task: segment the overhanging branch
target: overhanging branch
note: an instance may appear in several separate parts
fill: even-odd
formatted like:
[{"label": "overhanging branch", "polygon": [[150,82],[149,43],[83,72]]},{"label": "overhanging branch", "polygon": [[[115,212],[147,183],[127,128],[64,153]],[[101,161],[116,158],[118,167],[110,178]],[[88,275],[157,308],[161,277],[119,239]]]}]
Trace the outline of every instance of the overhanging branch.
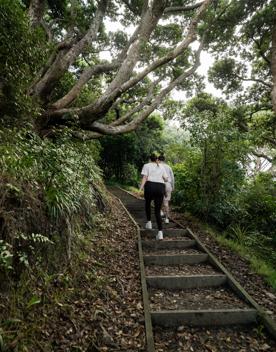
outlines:
[{"label": "overhanging branch", "polygon": [[162,77],[161,77],[158,79],[152,84],[146,97],[136,106],[120,118],[110,124],[109,126],[118,126],[122,124],[130,118],[136,113],[140,111],[147,105],[150,103],[153,97],[153,92],[155,87],[159,84],[162,79]]},{"label": "overhanging branch", "polygon": [[196,4],[187,6],[177,6],[167,7],[164,12],[166,14],[175,14],[190,11],[199,8],[203,3],[203,1]]},{"label": "overhanging branch", "polygon": [[265,159],[271,163],[273,162],[273,158],[266,155],[266,154],[255,151],[251,151],[252,154],[260,158],[264,158]]},{"label": "overhanging branch", "polygon": [[101,0],[96,11],[94,19],[85,35],[74,45],[68,50],[62,51],[59,52],[55,60],[40,80],[36,83],[32,89],[32,94],[38,97],[42,100],[47,101],[47,95],[52,89],[55,84],[62,76],[68,69],[70,65],[74,62],[79,55],[84,49],[86,45],[94,41],[97,37],[99,29],[106,11],[107,5],[109,0]]},{"label": "overhanging branch", "polygon": [[[108,110],[117,98],[134,86],[151,72],[154,70],[171,61],[183,53],[183,52],[189,45],[192,42],[196,39],[196,30],[198,22],[199,22],[212,0],[205,0],[202,4],[193,18],[189,27],[188,32],[185,38],[177,47],[161,58],[156,60],[141,72],[134,77],[127,80],[131,69],[132,70],[138,58],[139,51],[138,48],[137,43],[129,49],[129,52],[116,77],[102,96],[95,102],[87,106],[81,108],[61,109],[50,113],[53,115],[62,115],[66,113],[77,115],[84,121],[88,124],[101,118]],[[147,33],[149,34],[149,29],[147,29]],[[140,30],[144,30],[142,26]],[[152,31],[151,27],[150,31]]]},{"label": "overhanging branch", "polygon": [[202,50],[203,46],[203,42],[202,41],[199,47],[195,56],[195,61],[193,66],[189,69],[183,73],[177,78],[170,83],[166,88],[162,89],[158,95],[147,108],[142,110],[135,119],[128,123],[124,125],[116,126],[107,125],[94,121],[90,127],[91,130],[97,132],[101,134],[115,135],[133,131],[137,128],[137,126],[145,120],[162,102],[165,97],[176,87],[195,72],[198,67],[200,63],[200,54]]}]

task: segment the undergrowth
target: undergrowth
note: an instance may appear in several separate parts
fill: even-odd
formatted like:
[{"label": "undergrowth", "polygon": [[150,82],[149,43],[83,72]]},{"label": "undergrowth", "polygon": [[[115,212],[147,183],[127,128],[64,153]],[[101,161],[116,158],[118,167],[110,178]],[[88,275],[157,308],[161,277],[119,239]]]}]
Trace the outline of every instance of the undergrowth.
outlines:
[{"label": "undergrowth", "polygon": [[[59,336],[60,324],[69,324],[68,332],[70,336],[70,329],[74,329],[74,318],[78,313],[80,321],[84,319],[86,312],[83,317],[81,308],[88,302],[94,302],[103,291],[108,282],[108,278],[99,275],[98,269],[108,264],[97,260],[97,255],[95,251],[100,250],[102,257],[110,252],[110,246],[101,240],[101,246],[97,250],[97,242],[106,228],[107,221],[104,216],[97,215],[94,220],[94,228],[88,231],[77,233],[72,244],[73,249],[70,265],[54,272],[50,268],[46,268],[39,265],[24,271],[19,282],[11,287],[8,294],[0,294],[1,301],[0,334],[0,352],[23,351],[35,352],[39,350],[46,351],[55,351],[54,340],[62,340],[63,336]],[[75,351],[83,351],[77,345]]]},{"label": "undergrowth", "polygon": [[97,146],[92,143],[84,143],[72,142],[72,138],[68,130],[56,134],[56,140],[42,139],[29,130],[6,129],[1,131],[0,158],[0,276],[10,276],[17,281],[25,268],[36,266],[39,258],[47,265],[52,265],[53,268],[63,262],[70,262],[72,251],[71,245],[75,233],[79,231],[81,227],[91,227],[95,215],[106,208],[104,189],[101,178],[101,173],[95,162],[97,155]]},{"label": "undergrowth", "polygon": [[251,236],[246,229],[239,229],[239,231],[236,229],[236,237],[234,234],[232,238],[229,238],[229,233],[225,233],[224,235],[219,234],[216,230],[208,225],[204,224],[203,226],[208,232],[219,244],[224,246],[232,250],[237,253],[242,257],[246,259],[250,264],[252,269],[258,274],[264,277],[267,283],[276,291],[276,272],[275,268],[271,263],[271,258],[269,255],[267,260],[264,259],[264,253],[259,251],[255,246],[251,246],[246,242],[246,238]]}]

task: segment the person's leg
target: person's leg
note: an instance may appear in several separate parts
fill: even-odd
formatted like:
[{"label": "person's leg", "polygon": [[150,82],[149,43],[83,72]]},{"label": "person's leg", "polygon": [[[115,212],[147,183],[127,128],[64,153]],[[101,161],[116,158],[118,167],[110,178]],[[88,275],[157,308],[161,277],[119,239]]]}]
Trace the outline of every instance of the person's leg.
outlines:
[{"label": "person's leg", "polygon": [[145,209],[147,221],[146,228],[152,229],[151,218],[151,209],[152,193],[151,184],[148,182],[146,182],[144,190],[145,205]]},{"label": "person's leg", "polygon": [[165,215],[165,223],[169,223],[169,202],[171,199],[172,188],[169,182],[168,184],[167,182],[166,187],[166,193],[164,199],[163,204]]},{"label": "person's leg", "polygon": [[166,221],[169,217],[169,201],[165,199],[164,198],[163,207],[165,215],[165,219]]},{"label": "person's leg", "polygon": [[161,213],[161,208],[163,201],[163,194],[159,195],[157,195],[154,197],[154,201],[155,215],[157,223],[158,229],[160,231],[162,231],[162,222]]},{"label": "person's leg", "polygon": [[149,197],[145,197],[145,209],[147,221],[151,221],[151,198]]}]

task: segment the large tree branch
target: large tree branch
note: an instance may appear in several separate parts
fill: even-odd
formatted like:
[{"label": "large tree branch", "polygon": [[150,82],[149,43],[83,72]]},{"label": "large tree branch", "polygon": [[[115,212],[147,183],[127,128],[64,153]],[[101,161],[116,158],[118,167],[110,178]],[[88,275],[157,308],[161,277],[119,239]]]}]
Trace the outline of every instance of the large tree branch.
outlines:
[{"label": "large tree branch", "polygon": [[177,45],[174,49],[161,58],[154,61],[147,67],[142,71],[123,85],[119,91],[124,92],[132,87],[144,78],[151,72],[162,66],[167,63],[172,61],[183,53],[188,47],[192,42],[196,40],[196,29],[199,21],[202,17],[208,6],[212,0],[205,0],[201,7],[196,14],[192,20],[187,32],[187,34],[183,41]]},{"label": "large tree branch", "polygon": [[84,85],[94,76],[99,74],[104,73],[110,72],[119,68],[122,62],[126,55],[129,48],[134,41],[137,37],[139,32],[139,25],[129,40],[127,45],[124,48],[119,55],[117,59],[110,63],[100,64],[96,65],[92,67],[87,67],[82,73],[76,84],[72,87],[68,93],[53,104],[52,104],[51,108],[55,110],[60,110],[67,106],[75,100],[81,91]]},{"label": "large tree branch", "polygon": [[276,115],[276,24],[274,20],[274,24],[272,30],[272,40],[271,59],[271,63],[272,81],[273,85],[272,86],[271,97],[274,114]]},{"label": "large tree branch", "polygon": [[148,39],[162,15],[165,5],[166,0],[153,0],[151,4],[144,13],[139,24],[138,31],[136,30],[134,36],[123,61],[115,77],[108,87],[105,93],[95,102],[83,108],[69,109],[63,109],[56,111],[52,111],[51,115],[62,115],[68,112],[79,116],[83,120],[91,120],[93,115],[94,120],[101,118],[109,109],[116,98],[121,95],[120,88],[123,83],[129,79],[138,60],[143,45]]},{"label": "large tree branch", "polygon": [[60,109],[64,107],[69,105],[71,103],[76,99],[80,92],[82,88],[93,76],[113,71],[113,70],[117,69],[120,64],[119,62],[113,62],[111,63],[99,64],[92,67],[89,67],[84,70],[80,76],[80,77],[77,82],[66,95],[54,103],[51,107],[51,108],[56,109]]},{"label": "large tree branch", "polygon": [[240,80],[244,81],[248,81],[260,83],[271,89],[272,88],[272,84],[266,82],[260,79],[255,78],[251,77],[249,78],[245,78],[236,74],[233,75]]},{"label": "large tree branch", "polygon": [[172,14],[184,12],[190,11],[199,8],[203,3],[203,1],[198,3],[197,4],[185,6],[177,6],[167,7],[164,12],[166,14]]},{"label": "large tree branch", "polygon": [[119,87],[125,82],[129,79],[137,62],[139,58],[142,47],[147,42],[149,38],[156,26],[163,13],[165,6],[166,0],[153,0],[142,18],[141,18],[139,34],[137,38],[133,42],[129,48],[126,57],[123,62],[115,77],[107,89],[106,94],[107,96]]},{"label": "large tree branch", "polygon": [[58,55],[63,55],[63,53],[69,50],[73,45],[76,41],[76,39],[74,38],[66,38],[66,39],[59,43],[53,51],[50,56],[45,65],[41,69],[36,76],[36,77],[29,88],[28,91],[29,94],[32,95],[36,85],[42,78],[47,72],[49,70],[50,70],[52,65],[54,65]]},{"label": "large tree branch", "polygon": [[124,125],[116,126],[112,126],[103,124],[95,121],[90,127],[91,130],[103,134],[109,134],[113,135],[120,134],[133,131],[137,128],[137,126],[145,120],[162,102],[163,100],[169,93],[186,79],[194,73],[200,64],[200,54],[203,47],[203,43],[201,43],[196,54],[195,59],[194,65],[189,69],[183,73],[177,78],[170,83],[166,88],[164,88],[147,108],[142,110],[132,121]]},{"label": "large tree branch", "polygon": [[268,161],[271,163],[273,162],[273,158],[264,154],[265,153],[261,153],[256,151],[251,151],[251,153],[257,157],[266,159]]},{"label": "large tree branch", "polygon": [[129,111],[124,115],[110,124],[110,126],[117,126],[122,124],[126,121],[136,113],[140,111],[147,105],[150,103],[154,95],[154,90],[159,83],[160,83],[163,78],[161,77],[152,83],[152,84],[150,88],[146,97],[137,105],[132,109]]},{"label": "large tree branch", "polygon": [[29,6],[28,10],[28,14],[30,21],[32,27],[35,27],[41,24],[41,23],[45,9],[45,5],[46,1],[44,0],[31,0]]},{"label": "large tree branch", "polygon": [[108,110],[116,98],[117,98],[129,89],[134,86],[151,72],[161,66],[173,60],[178,56],[182,54],[185,49],[196,39],[196,29],[199,21],[208,7],[212,0],[205,0],[192,20],[185,38],[178,46],[163,57],[155,61],[142,71],[132,78],[127,81],[123,82],[129,75],[123,75],[122,71],[126,70],[123,64],[121,71],[113,81],[104,94],[95,102],[87,106],[82,108],[62,109],[58,111],[53,111],[53,115],[62,115],[66,113],[71,113],[79,116],[83,123],[89,125],[90,121],[95,121],[102,117]]},{"label": "large tree branch", "polygon": [[54,85],[84,49],[86,45],[87,45],[94,41],[96,38],[105,13],[107,6],[109,0],[101,0],[95,15],[94,19],[87,32],[79,41],[68,50],[60,51],[56,58],[54,62],[41,79],[37,82],[33,88],[33,94],[39,97],[43,100],[45,100],[46,96],[52,89]]}]

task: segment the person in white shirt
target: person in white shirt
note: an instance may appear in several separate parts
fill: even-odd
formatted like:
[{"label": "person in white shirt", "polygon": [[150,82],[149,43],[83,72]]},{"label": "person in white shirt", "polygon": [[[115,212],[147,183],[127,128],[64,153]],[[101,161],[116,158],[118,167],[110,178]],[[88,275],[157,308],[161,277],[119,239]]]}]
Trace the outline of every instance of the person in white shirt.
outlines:
[{"label": "person in white shirt", "polygon": [[165,183],[165,194],[163,202],[163,207],[165,215],[165,223],[169,223],[169,210],[170,212],[169,205],[169,201],[171,200],[171,196],[172,192],[174,189],[174,182],[175,184],[174,178],[174,174],[172,169],[169,165],[165,163],[165,157],[162,153],[158,158],[160,165],[162,165],[165,169],[168,176],[168,180]]},{"label": "person in white shirt", "polygon": [[162,240],[163,238],[161,211],[161,208],[165,192],[165,183],[168,179],[168,176],[164,167],[159,164],[157,157],[154,153],[150,157],[150,162],[144,165],[142,169],[141,175],[143,176],[140,188],[140,192],[144,188],[145,208],[147,220],[146,227],[148,229],[152,229],[151,214],[151,205],[152,199],[154,202],[155,215],[158,228],[158,233],[155,239]]}]

